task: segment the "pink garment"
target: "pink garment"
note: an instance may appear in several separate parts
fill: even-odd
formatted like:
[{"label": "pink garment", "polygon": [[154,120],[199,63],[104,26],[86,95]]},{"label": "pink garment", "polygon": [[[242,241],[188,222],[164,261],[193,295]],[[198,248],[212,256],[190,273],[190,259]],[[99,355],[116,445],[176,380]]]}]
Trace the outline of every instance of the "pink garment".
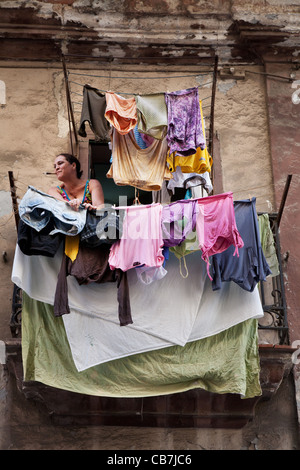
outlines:
[{"label": "pink garment", "polygon": [[110,269],[114,269],[118,268],[124,271],[140,266],[151,267],[161,267],[164,261],[164,257],[162,253],[163,247],[163,242],[161,225],[162,207],[159,203],[153,204],[122,207],[122,210],[126,210],[123,225],[123,230],[121,239],[114,243],[111,248],[109,258]]},{"label": "pink garment", "polygon": [[198,199],[198,211],[196,223],[196,227],[199,246],[202,252],[202,258],[207,264],[207,270],[209,278],[213,280],[209,273],[209,257],[217,253],[221,253],[226,250],[229,246],[234,245],[235,249],[233,256],[239,256],[238,248],[242,248],[244,244],[236,225],[235,215],[233,201],[233,192],[226,193],[210,196]]}]

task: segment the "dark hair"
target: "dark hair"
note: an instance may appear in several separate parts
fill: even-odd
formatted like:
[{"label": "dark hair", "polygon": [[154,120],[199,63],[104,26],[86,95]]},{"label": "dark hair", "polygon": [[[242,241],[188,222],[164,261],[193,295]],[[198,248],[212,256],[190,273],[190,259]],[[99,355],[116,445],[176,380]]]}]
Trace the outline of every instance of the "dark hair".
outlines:
[{"label": "dark hair", "polygon": [[76,157],[71,154],[65,153],[61,153],[57,156],[64,156],[69,163],[71,164],[75,163],[76,164],[76,168],[77,178],[79,178],[80,179],[83,173],[83,171],[81,171],[81,166],[79,161]]}]

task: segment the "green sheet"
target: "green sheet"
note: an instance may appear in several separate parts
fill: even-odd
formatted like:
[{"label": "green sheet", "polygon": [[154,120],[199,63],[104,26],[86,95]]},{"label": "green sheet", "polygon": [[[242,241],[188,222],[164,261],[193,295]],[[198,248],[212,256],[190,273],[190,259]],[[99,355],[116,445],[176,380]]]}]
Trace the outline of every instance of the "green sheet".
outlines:
[{"label": "green sheet", "polygon": [[83,394],[110,397],[136,397],[155,396],[176,393],[198,388],[219,394],[230,393],[239,394],[245,398],[262,395],[259,379],[260,368],[259,361],[257,320],[247,320],[216,335],[180,346],[173,346],[162,349],[134,355],[112,361],[78,372],[73,361],[62,318],[53,316],[53,306],[32,299],[23,291],[22,328],[22,350],[25,381],[37,381],[53,387]]}]

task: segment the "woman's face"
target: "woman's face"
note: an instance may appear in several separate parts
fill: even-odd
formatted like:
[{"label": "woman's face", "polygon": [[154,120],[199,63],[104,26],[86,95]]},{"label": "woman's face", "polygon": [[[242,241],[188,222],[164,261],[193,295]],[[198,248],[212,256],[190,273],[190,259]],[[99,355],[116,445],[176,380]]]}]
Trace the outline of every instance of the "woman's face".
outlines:
[{"label": "woman's face", "polygon": [[59,156],[55,158],[54,166],[55,172],[58,180],[63,181],[72,175],[73,175],[74,171],[76,172],[76,165],[75,163],[71,164],[68,162],[64,156]]}]

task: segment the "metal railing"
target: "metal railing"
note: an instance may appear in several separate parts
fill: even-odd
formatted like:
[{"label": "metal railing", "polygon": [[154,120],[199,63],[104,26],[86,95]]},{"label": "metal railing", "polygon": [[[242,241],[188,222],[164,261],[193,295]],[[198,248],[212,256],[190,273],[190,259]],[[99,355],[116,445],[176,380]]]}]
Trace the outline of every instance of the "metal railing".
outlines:
[{"label": "metal railing", "polygon": [[270,225],[273,234],[275,245],[279,268],[279,274],[276,276],[268,278],[266,282],[261,282],[259,288],[263,310],[265,314],[263,320],[259,322],[259,330],[267,330],[277,332],[278,338],[278,344],[289,344],[287,313],[283,273],[278,222],[278,214],[268,214],[269,216]]}]

